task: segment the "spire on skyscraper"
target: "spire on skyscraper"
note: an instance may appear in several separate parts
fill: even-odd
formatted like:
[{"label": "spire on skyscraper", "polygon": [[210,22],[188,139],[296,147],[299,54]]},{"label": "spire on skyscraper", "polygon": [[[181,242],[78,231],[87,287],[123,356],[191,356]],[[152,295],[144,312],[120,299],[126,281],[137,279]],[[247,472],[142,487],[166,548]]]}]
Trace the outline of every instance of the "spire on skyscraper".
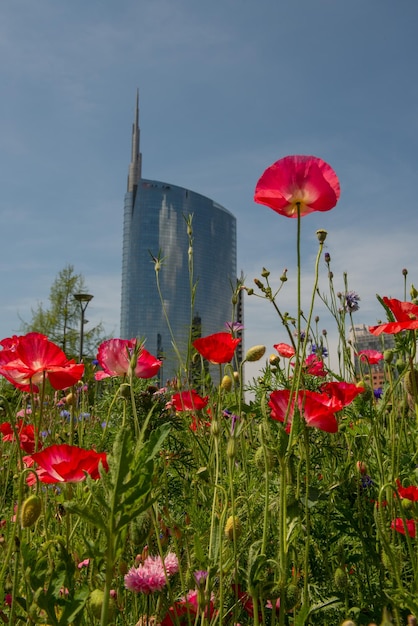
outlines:
[{"label": "spire on skyscraper", "polygon": [[134,122],[132,128],[132,144],[131,161],[129,168],[127,190],[129,192],[133,192],[135,191],[141,176],[142,156],[140,152],[140,139],[139,116],[139,91],[137,88],[135,115]]}]

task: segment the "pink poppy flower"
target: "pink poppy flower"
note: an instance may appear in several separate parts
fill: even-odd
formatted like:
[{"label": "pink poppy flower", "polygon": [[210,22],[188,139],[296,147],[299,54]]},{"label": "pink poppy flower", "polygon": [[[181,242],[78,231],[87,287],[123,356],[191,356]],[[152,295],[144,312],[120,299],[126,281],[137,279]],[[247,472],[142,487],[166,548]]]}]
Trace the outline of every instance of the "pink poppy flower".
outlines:
[{"label": "pink poppy flower", "polygon": [[184,391],[173,395],[171,400],[172,404],[177,411],[181,411],[200,410],[206,407],[208,403],[209,398],[208,396],[202,397],[194,390]]},{"label": "pink poppy flower", "polygon": [[[333,410],[321,401],[322,394],[306,390],[300,390],[297,395],[297,406],[301,415],[305,420],[308,427],[315,427],[326,432],[333,433],[337,432],[338,428],[338,424]],[[285,389],[271,392],[268,404],[271,410],[271,418],[277,421],[284,422],[287,417],[286,429],[289,431],[294,416],[296,395],[295,393],[291,399],[291,391]]]},{"label": "pink poppy flower", "polygon": [[231,333],[223,332],[219,332],[193,341],[193,345],[198,352],[206,359],[212,363],[217,364],[221,364],[230,362],[234,355],[235,349],[242,339],[232,337]]},{"label": "pink poppy flower", "polygon": [[371,365],[379,363],[384,357],[384,355],[380,352],[376,350],[363,350],[359,351],[358,356],[359,357],[361,361],[367,362]]},{"label": "pink poppy flower", "polygon": [[[137,344],[137,339],[126,340],[124,339],[110,339],[102,343],[99,347],[97,357],[99,364],[103,370],[95,373],[95,380],[101,380],[109,377],[124,376],[128,374],[129,369],[132,356]],[[143,348],[140,348],[135,369],[135,377],[146,379],[156,376],[163,362],[156,358]]]},{"label": "pink poppy flower", "polygon": [[408,302],[402,302],[396,299],[390,299],[384,296],[383,301],[390,310],[396,321],[385,323],[375,326],[369,327],[369,332],[376,336],[377,336],[383,333],[391,334],[395,334],[405,330],[413,330],[418,329],[418,305]]},{"label": "pink poppy flower", "polygon": [[278,213],[287,217],[294,218],[298,216],[298,205],[301,217],[315,211],[328,211],[335,206],[340,196],[340,187],[337,175],[331,167],[321,159],[314,156],[295,155],[282,158],[267,168],[257,183],[254,198],[255,202],[266,205]]},{"label": "pink poppy flower", "polygon": [[43,381],[45,375],[54,389],[59,390],[70,387],[80,380],[84,372],[84,364],[76,364],[74,360],[68,360],[64,352],[44,335],[37,333],[29,333],[25,335],[6,339],[0,342],[4,349],[0,351],[0,375],[2,375],[17,388],[26,391],[31,391],[31,383],[33,392],[39,391],[37,385]]},{"label": "pink poppy flower", "polygon": [[411,538],[415,538],[416,534],[416,524],[415,520],[409,519],[405,520],[405,521],[401,518],[397,518],[391,521],[391,528],[404,535],[407,533]]},{"label": "pink poppy flower", "polygon": [[107,453],[98,453],[93,450],[87,450],[66,444],[54,444],[41,451],[24,458],[25,463],[28,467],[34,462],[39,466],[37,470],[38,477],[41,482],[47,483],[78,482],[85,480],[86,474],[90,475],[92,479],[100,479],[99,466],[100,462],[104,469],[108,472]]},{"label": "pink poppy flower", "polygon": [[290,358],[294,356],[295,354],[295,349],[291,345],[284,343],[278,343],[273,346],[277,351],[279,355],[283,358]]}]

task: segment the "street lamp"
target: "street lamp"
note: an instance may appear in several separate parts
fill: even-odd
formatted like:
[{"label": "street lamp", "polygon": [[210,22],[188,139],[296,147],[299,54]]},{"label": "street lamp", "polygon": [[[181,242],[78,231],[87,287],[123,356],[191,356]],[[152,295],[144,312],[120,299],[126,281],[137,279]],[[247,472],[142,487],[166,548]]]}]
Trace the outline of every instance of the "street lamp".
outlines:
[{"label": "street lamp", "polygon": [[85,312],[87,307],[89,303],[92,299],[94,295],[83,293],[74,294],[74,298],[78,301],[81,311],[80,336],[80,342],[79,361],[81,362],[83,358],[84,329],[85,319]]}]

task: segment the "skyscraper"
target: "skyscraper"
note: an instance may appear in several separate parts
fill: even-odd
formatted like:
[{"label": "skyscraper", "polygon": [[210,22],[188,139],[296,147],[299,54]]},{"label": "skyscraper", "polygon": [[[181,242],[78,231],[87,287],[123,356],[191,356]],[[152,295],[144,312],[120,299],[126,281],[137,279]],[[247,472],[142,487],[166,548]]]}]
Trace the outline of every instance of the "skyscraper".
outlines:
[{"label": "skyscraper", "polygon": [[[135,117],[132,132],[132,152],[125,198],[123,238],[121,317],[121,338],[145,338],[147,351],[164,358],[162,379],[169,378],[176,373],[179,362],[172,345],[172,337],[184,357],[190,326],[194,327],[194,333],[202,336],[224,330],[224,323],[232,318],[232,294],[236,284],[236,219],[230,212],[209,198],[179,186],[155,180],[142,178],[142,156],[140,151],[139,107],[137,94]],[[191,305],[191,286],[197,282],[193,309]],[[192,247],[190,242],[186,220],[191,217]],[[156,259],[162,259],[158,273],[159,289],[157,288]],[[193,274],[189,272],[190,258],[193,262]]]}]

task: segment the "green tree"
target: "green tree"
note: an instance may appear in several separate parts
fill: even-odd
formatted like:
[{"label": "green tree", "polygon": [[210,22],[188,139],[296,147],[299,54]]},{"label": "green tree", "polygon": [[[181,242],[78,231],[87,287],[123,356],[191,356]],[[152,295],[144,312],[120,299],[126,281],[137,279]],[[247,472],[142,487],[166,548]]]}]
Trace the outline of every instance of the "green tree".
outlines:
[{"label": "green tree", "polygon": [[[78,357],[80,344],[80,330],[81,314],[80,305],[74,297],[74,294],[87,292],[84,277],[80,274],[76,274],[72,265],[68,265],[60,271],[51,286],[49,297],[49,305],[45,306],[42,302],[32,309],[32,318],[30,322],[21,322],[21,333],[36,332],[44,334],[52,341],[61,347],[68,357]],[[99,344],[106,338],[102,322],[92,328],[84,328],[83,354],[94,355]]]}]

